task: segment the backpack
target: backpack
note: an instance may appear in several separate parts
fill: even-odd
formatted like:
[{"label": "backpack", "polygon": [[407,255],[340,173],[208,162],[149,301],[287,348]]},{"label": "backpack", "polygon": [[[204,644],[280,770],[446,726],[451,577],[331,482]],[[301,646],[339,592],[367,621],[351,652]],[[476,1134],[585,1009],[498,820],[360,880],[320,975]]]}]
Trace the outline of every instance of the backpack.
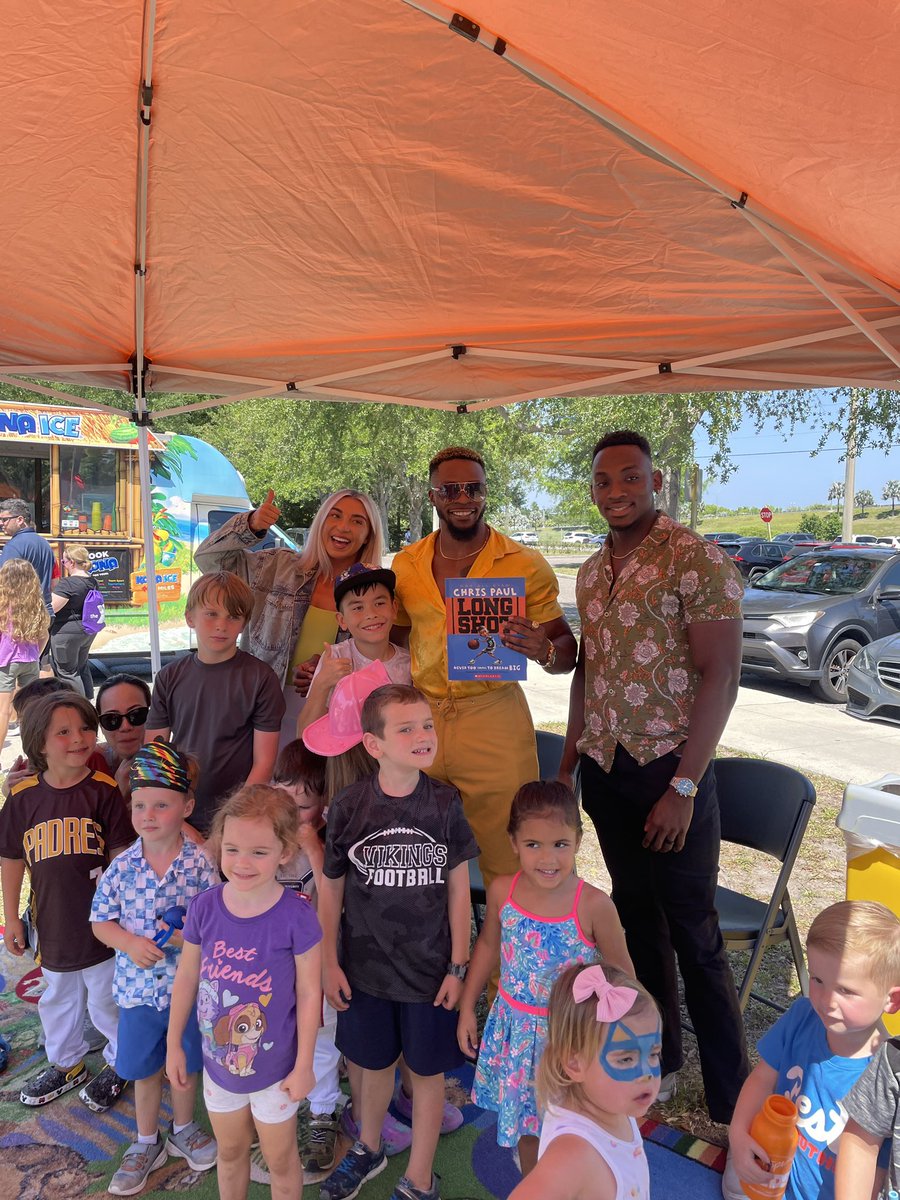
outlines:
[{"label": "backpack", "polygon": [[105,626],[105,604],[102,594],[95,588],[91,588],[86,594],[84,599],[81,620],[82,629],[85,633],[92,634],[99,633]]}]

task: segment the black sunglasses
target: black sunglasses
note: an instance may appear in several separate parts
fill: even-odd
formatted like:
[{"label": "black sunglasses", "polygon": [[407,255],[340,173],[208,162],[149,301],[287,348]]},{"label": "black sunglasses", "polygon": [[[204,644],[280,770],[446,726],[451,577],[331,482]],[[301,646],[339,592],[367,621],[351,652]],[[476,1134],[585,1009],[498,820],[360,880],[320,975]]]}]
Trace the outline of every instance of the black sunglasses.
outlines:
[{"label": "black sunglasses", "polygon": [[453,500],[463,493],[470,499],[484,499],[486,495],[486,484],[479,482],[450,482],[431,489],[441,500]]},{"label": "black sunglasses", "polygon": [[125,713],[109,712],[100,715],[98,719],[101,727],[107,731],[117,731],[123,723],[126,719],[133,728],[145,725],[149,712],[149,707],[142,706],[133,708]]}]

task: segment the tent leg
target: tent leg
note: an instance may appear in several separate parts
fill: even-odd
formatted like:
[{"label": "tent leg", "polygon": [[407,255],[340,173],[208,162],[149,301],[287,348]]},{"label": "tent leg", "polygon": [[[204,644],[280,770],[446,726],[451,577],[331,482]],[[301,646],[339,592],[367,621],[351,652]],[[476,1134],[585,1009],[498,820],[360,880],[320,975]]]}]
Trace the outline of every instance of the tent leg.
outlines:
[{"label": "tent leg", "polygon": [[142,423],[138,425],[138,452],[141,504],[144,541],[145,565],[147,580],[147,600],[150,631],[151,670],[154,681],[161,667],[159,617],[157,606],[156,571],[153,526],[148,431],[148,426]]}]

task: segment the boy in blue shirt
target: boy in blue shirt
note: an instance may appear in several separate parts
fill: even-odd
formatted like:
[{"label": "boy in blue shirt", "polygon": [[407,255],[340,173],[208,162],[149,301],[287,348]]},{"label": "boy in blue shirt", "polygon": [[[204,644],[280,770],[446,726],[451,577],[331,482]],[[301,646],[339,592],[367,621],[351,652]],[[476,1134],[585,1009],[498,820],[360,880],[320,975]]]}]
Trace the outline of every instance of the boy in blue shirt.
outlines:
[{"label": "boy in blue shirt", "polygon": [[761,1187],[772,1186],[766,1153],[750,1136],[750,1123],[769,1094],[783,1094],[797,1105],[799,1139],[784,1200],[834,1200],[837,1144],[848,1118],[842,1101],[887,1036],[881,1017],[900,1008],[900,920],[884,906],[873,902],[843,901],[824,910],[814,919],[806,942],[811,987],[809,998],[800,997],[758,1043],[760,1061],[742,1087],[729,1132],[730,1149],[722,1186],[724,1200],[746,1200],[740,1181]]},{"label": "boy in blue shirt", "polygon": [[166,1138],[160,1137],[159,1122],[171,993],[181,945],[181,934],[171,931],[162,948],[154,939],[167,929],[161,918],[173,907],[185,909],[195,895],[218,883],[218,874],[202,849],[185,835],[182,826],[194,806],[190,762],[170,744],[159,741],[143,746],[135,755],[130,770],[132,822],[139,839],[116,858],[99,880],[90,913],[95,938],[116,951],[112,994],[120,1010],[116,1070],[122,1078],[135,1081],[137,1140],[129,1147],[107,1190],[114,1195],[128,1196],[142,1190],[151,1171],[165,1163],[169,1154],[186,1159],[194,1171],[205,1171],[216,1165],[217,1143],[193,1121],[196,1085],[202,1065],[199,1028],[195,1014],[188,1024],[183,1040],[194,1087],[172,1091],[173,1125]]}]

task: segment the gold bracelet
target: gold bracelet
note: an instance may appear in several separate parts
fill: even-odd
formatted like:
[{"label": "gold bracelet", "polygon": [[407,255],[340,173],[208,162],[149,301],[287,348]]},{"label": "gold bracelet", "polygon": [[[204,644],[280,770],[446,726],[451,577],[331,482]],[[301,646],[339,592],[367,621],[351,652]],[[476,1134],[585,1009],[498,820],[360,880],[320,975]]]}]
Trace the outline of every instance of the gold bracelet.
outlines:
[{"label": "gold bracelet", "polygon": [[536,660],[539,666],[546,671],[550,671],[554,665],[557,657],[557,648],[554,642],[550,640],[550,647],[548,651],[547,656],[543,661],[539,659]]}]

